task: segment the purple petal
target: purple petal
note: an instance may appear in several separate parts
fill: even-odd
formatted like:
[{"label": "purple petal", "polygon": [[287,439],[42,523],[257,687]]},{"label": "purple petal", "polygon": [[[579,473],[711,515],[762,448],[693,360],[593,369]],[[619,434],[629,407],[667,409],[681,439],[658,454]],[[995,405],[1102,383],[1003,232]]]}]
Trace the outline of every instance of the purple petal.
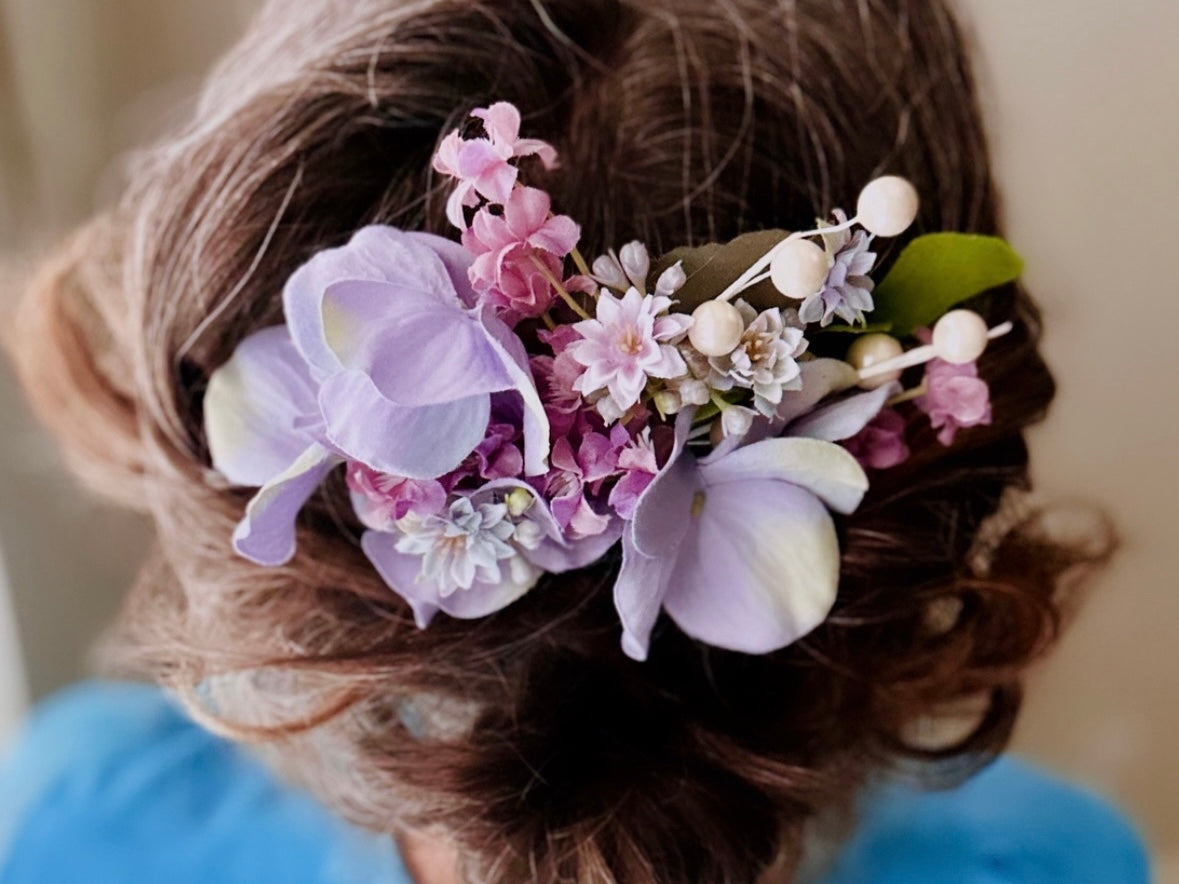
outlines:
[{"label": "purple petal", "polygon": [[686,409],[677,415],[673,448],[666,463],[639,498],[629,533],[635,550],[647,556],[661,556],[674,549],[681,541],[687,529],[694,496],[700,487],[697,464],[694,458],[682,456],[687,437],[690,431],[695,409]]},{"label": "purple petal", "polygon": [[428,233],[414,231],[403,234],[413,242],[427,247],[437,255],[450,279],[453,286],[461,301],[468,307],[473,306],[475,299],[469,283],[468,271],[472,263],[471,253],[459,243],[443,237]]},{"label": "purple petal", "polygon": [[759,416],[754,419],[751,430],[742,437],[728,436],[708,455],[700,460],[702,464],[708,464],[726,456],[738,448],[782,434],[788,424],[814,409],[817,403],[826,397],[855,385],[857,378],[855,371],[850,365],[840,360],[823,358],[799,362],[801,389],[784,391],[772,421]]},{"label": "purple petal", "polygon": [[321,388],[319,402],[326,425],[326,437],[338,451],[380,472],[417,479],[436,478],[458,467],[466,456],[482,441],[490,418],[490,397],[483,395],[467,397],[438,405],[409,407],[396,405],[383,397],[367,376],[360,372],[344,372],[327,380]]},{"label": "purple petal", "polygon": [[812,410],[819,401],[828,396],[854,386],[858,380],[855,370],[842,360],[820,358],[799,363],[802,385],[798,390],[785,392],[775,415],[775,425],[780,429],[792,421]]},{"label": "purple petal", "polygon": [[233,534],[234,548],[244,557],[262,565],[275,566],[284,564],[293,557],[295,550],[295,521],[299,511],[334,467],[342,461],[339,457],[319,444],[312,444],[282,473],[274,477],[261,488],[247,506],[245,515]]},{"label": "purple petal", "polygon": [[752,654],[767,653],[789,645],[824,621],[838,593],[839,549],[833,521],[818,498],[788,481],[735,481],[709,489],[703,508],[679,554],[663,606],[685,633],[711,645]]},{"label": "purple petal", "polygon": [[886,384],[871,391],[852,395],[816,409],[789,425],[787,432],[790,436],[805,437],[833,442],[844,440],[856,435],[884,408],[888,400],[900,390],[900,384]]},{"label": "purple petal", "polygon": [[247,486],[261,486],[291,465],[315,438],[319,422],[316,401],[316,387],[285,326],[276,326],[257,332],[241,342],[228,362],[212,373],[204,400],[204,420],[213,466],[232,483]]},{"label": "purple petal", "polygon": [[621,538],[626,523],[619,519],[612,519],[604,532],[575,540],[558,543],[548,538],[535,550],[527,550],[522,553],[531,563],[547,572],[556,574],[587,567],[602,558]]},{"label": "purple petal", "polygon": [[296,347],[310,365],[315,376],[321,378],[340,369],[340,362],[328,347],[324,331],[322,308],[324,294],[331,285],[348,280],[392,283],[431,294],[443,303],[461,304],[458,292],[465,292],[468,286],[464,280],[457,290],[450,266],[461,258],[451,246],[444,249],[445,260],[435,249],[439,238],[425,234],[404,232],[392,227],[373,225],[360,229],[346,245],[318,252],[289,278],[283,292],[284,310]]},{"label": "purple petal", "polygon": [[622,536],[623,562],[614,587],[614,602],[623,626],[622,646],[625,653],[636,660],[646,660],[650,633],[657,619],[682,542],[689,529],[694,497],[700,487],[695,458],[684,456],[684,446],[692,425],[695,409],[686,409],[677,415],[673,449],[667,462],[639,498],[633,518]]},{"label": "purple petal", "polygon": [[441,596],[436,582],[420,579],[422,560],[420,556],[403,554],[396,549],[397,535],[368,530],[362,537],[361,546],[369,559],[388,586],[410,604],[418,626],[425,629],[436,612],[441,611],[459,619],[474,619],[489,615],[507,606],[529,591],[535,584],[534,580],[524,583],[514,583],[510,580],[508,567],[503,569],[505,579],[497,583],[475,582],[468,590],[458,589],[446,597]]},{"label": "purple petal", "polygon": [[487,335],[477,318],[454,305],[441,304],[431,295],[388,283],[347,281],[330,286],[322,300],[326,342],[342,366],[364,372],[386,399],[403,406],[431,405],[511,388],[512,381],[496,348],[488,344]]},{"label": "purple petal", "polygon": [[725,457],[700,467],[700,475],[706,487],[706,509],[717,487],[732,484],[755,485],[759,482],[784,482],[806,489],[837,512],[850,513],[857,507],[868,487],[868,479],[862,468],[853,456],[840,445],[815,439],[789,437],[765,440],[737,450]]},{"label": "purple petal", "polygon": [[628,532],[623,534],[623,562],[613,590],[614,602],[623,626],[622,648],[629,657],[639,661],[645,660],[648,654],[650,634],[659,615],[676,562],[677,549],[671,549],[658,556],[646,556],[635,548]]},{"label": "purple petal", "polygon": [[511,384],[501,389],[512,390],[520,395],[523,405],[523,423],[525,475],[533,476],[544,474],[548,469],[550,427],[548,417],[532,376],[528,354],[518,336],[504,323],[493,315],[490,309],[484,309],[481,318],[487,337],[487,343],[496,351],[503,369]]}]

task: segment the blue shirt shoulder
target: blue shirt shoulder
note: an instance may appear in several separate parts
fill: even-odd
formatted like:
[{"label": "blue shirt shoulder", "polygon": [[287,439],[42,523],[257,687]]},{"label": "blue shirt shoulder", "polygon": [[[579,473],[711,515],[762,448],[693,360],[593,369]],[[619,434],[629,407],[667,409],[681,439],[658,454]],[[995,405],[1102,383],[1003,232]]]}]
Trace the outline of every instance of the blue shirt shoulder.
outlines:
[{"label": "blue shirt shoulder", "polygon": [[38,707],[0,767],[0,884],[75,884],[86,881],[180,884],[278,884],[412,884],[391,838],[368,833],[344,824],[309,797],[280,783],[249,754],[194,725],[159,689],[127,684],[88,684],[68,690]]},{"label": "blue shirt shoulder", "polygon": [[[280,783],[250,755],[197,727],[157,689],[136,685],[88,684],[70,690],[39,706],[0,765],[0,884],[75,884],[80,881],[120,881],[169,884],[412,884],[391,839],[348,826],[305,795]],[[871,791],[854,838],[843,849],[821,884],[1113,884],[1147,884],[1149,877],[1143,845],[1125,819],[1098,798],[1006,758],[955,790],[930,793],[893,786]]]}]

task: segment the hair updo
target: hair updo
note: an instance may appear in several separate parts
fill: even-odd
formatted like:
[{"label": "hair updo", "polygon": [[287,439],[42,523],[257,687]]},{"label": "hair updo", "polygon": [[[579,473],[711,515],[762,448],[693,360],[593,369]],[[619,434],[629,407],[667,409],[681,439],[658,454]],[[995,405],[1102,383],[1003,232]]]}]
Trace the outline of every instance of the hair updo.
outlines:
[{"label": "hair updo", "polygon": [[[382,832],[436,827],[457,844],[473,882],[752,882],[770,866],[795,867],[808,823],[845,803],[869,773],[901,758],[986,760],[1008,740],[1026,667],[1054,638],[1060,618],[1060,578],[1071,565],[1101,556],[1054,543],[1033,518],[1010,517],[1005,492],[1029,485],[1023,429],[1046,412],[1054,384],[1037,351],[1038,315],[1030,297],[1012,285],[972,303],[992,324],[1013,318],[1016,330],[990,347],[979,368],[992,387],[994,424],[965,431],[951,449],[938,444],[925,419],[908,428],[914,455],[903,466],[877,474],[859,511],[839,521],[843,577],[830,618],[802,640],[769,656],[749,656],[700,645],[661,620],[646,664],[624,657],[609,591],[617,560],[543,581],[520,601],[481,621],[439,618],[424,631],[364,559],[342,476],[326,484],[299,518],[298,555],[284,568],[261,568],[233,554],[229,540],[252,490],[231,487],[212,470],[201,426],[205,383],[247,334],[282,321],[281,284],[304,260],[374,222],[447,234],[444,185],[429,172],[436,143],[474,107],[505,99],[522,108],[528,133],[556,145],[564,167],[541,180],[558,210],[579,220],[588,249],[600,251],[638,237],[658,251],[764,228],[804,229],[884,172],[908,176],[924,198],[915,230],[997,231],[996,199],[962,36],[941,0],[310,0],[274,2],[212,75],[190,126],[133,160],[126,198],[78,233],[42,271],[24,305],[15,355],[44,419],[60,434],[77,469],[99,490],[154,517],[159,543],[126,607],[118,646],[123,661],[175,690],[206,725],[251,744],[349,819]],[[970,697],[984,702],[969,732],[949,747],[912,743],[913,726]]]}]

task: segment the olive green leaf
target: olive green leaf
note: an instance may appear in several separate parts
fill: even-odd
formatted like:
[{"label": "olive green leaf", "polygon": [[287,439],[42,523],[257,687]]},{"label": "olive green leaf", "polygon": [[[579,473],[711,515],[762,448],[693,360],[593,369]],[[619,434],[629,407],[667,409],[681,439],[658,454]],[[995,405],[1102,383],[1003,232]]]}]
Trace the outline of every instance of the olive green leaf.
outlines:
[{"label": "olive green leaf", "polygon": [[873,322],[860,325],[834,324],[817,329],[817,333],[852,334],[857,335],[882,332],[890,332],[893,326],[891,322]]},{"label": "olive green leaf", "polygon": [[[788,236],[787,232],[779,230],[765,230],[744,234],[725,244],[711,243],[697,247],[680,247],[662,256],[652,264],[649,276],[649,288],[653,289],[655,281],[663,271],[678,261],[683,261],[683,269],[687,277],[685,284],[675,295],[681,312],[690,312],[698,305],[717,296],[743,273],[777,244]],[[760,311],[772,307],[781,307],[793,303],[786,299],[766,280],[742,292],[740,296]]]},{"label": "olive green leaf", "polygon": [[897,259],[888,275],[878,284],[873,293],[875,305],[870,317],[874,326],[884,323],[891,325],[891,333],[901,337],[909,335],[916,328],[929,325],[958,304],[978,294],[1013,281],[1022,273],[1023,261],[1006,241],[997,237],[961,233],[943,232],[918,237],[908,244]]}]

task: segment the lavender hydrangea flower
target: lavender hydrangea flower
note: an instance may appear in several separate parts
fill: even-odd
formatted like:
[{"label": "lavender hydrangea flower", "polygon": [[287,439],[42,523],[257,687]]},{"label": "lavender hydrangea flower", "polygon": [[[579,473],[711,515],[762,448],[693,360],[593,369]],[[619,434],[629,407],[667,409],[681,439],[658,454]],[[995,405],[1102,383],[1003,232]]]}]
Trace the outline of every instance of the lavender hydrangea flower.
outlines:
[{"label": "lavender hydrangea flower", "polygon": [[[874,309],[872,294],[874,282],[867,274],[871,272],[877,255],[869,250],[873,238],[865,230],[845,231],[823,235],[825,246],[832,263],[826,282],[821,290],[803,301],[799,308],[799,318],[807,324],[817,322],[825,328],[836,316],[849,324],[864,323],[864,313]],[[846,214],[837,208],[833,214],[840,225],[846,221]]]},{"label": "lavender hydrangea flower", "polygon": [[459,245],[430,235],[374,226],[361,229],[346,246],[320,252],[291,277],[283,292],[286,325],[264,330],[244,340],[228,363],[212,375],[205,400],[205,424],[214,467],[235,484],[261,486],[233,538],[239,553],[262,564],[282,564],[294,554],[294,516],[333,467],[342,462],[358,462],[378,472],[413,479],[434,479],[457,467],[485,438],[493,393],[514,393],[522,404],[525,472],[531,476],[547,471],[548,424],[521,341],[486,309],[477,311],[467,274],[471,258]]},{"label": "lavender hydrangea flower", "polygon": [[662,609],[688,634],[713,645],[756,654],[786,646],[823,621],[834,599],[838,581],[839,555],[828,510],[847,514],[855,509],[868,483],[862,468],[839,443],[856,435],[879,414],[899,384],[838,396],[841,391],[855,388],[856,371],[840,360],[815,359],[802,363],[803,387],[785,393],[772,420],[758,415],[749,433],[730,436],[700,461],[684,447],[695,409],[688,409],[677,415],[675,445],[669,458],[640,496],[623,536],[623,566],[615,585],[614,600],[624,626],[623,649],[635,659],[645,659],[650,632]]},{"label": "lavender hydrangea flower", "polygon": [[839,546],[829,509],[842,513],[854,511],[867,488],[867,478],[856,460],[841,446],[814,438],[772,438],[700,462],[684,448],[694,415],[690,409],[677,416],[675,446],[669,459],[638,500],[634,516],[623,536],[623,564],[614,588],[615,604],[623,624],[623,649],[631,658],[646,659],[650,632],[662,608],[685,633],[711,645],[748,653],[767,653],[792,643],[823,621],[835,599],[839,573]]}]

